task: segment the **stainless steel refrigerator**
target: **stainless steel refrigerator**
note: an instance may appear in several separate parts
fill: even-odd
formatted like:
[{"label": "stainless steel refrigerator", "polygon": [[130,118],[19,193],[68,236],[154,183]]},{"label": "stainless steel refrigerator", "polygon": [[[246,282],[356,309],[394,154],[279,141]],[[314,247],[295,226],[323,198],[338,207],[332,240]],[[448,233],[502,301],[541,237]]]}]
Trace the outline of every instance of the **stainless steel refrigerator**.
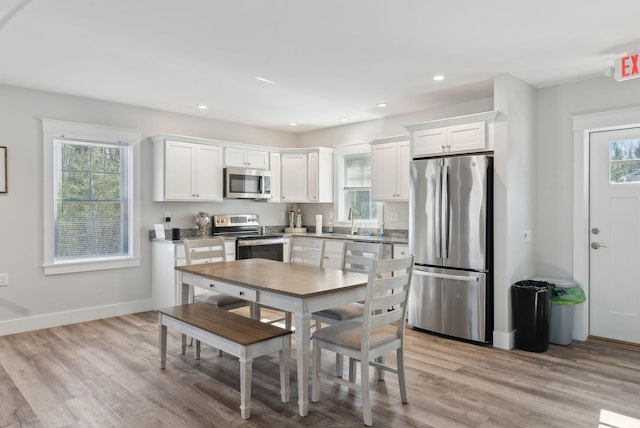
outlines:
[{"label": "stainless steel refrigerator", "polygon": [[492,341],[493,319],[493,238],[492,218],[493,158],[487,155],[463,155],[413,160],[410,165],[410,208],[409,245],[415,259],[414,275],[408,303],[408,324],[421,329],[471,341],[487,343]]}]

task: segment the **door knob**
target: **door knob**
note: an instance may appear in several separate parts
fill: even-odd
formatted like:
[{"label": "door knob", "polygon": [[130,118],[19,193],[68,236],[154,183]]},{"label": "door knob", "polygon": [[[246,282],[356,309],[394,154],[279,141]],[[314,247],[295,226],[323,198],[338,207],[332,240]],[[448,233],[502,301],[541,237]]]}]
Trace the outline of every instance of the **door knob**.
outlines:
[{"label": "door knob", "polygon": [[597,242],[593,242],[592,244],[591,242],[591,248],[593,249],[606,248],[606,246],[601,244]]}]

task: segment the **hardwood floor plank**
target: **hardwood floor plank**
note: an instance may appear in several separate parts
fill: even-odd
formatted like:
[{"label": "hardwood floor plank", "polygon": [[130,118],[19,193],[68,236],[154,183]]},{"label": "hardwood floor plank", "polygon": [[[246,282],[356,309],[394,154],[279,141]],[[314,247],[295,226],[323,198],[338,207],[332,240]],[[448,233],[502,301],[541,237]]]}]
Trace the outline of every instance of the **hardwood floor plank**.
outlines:
[{"label": "hardwood floor plank", "polygon": [[[308,417],[298,416],[296,372],[291,370],[291,402],[280,403],[277,355],[256,359],[253,364],[252,401],[251,419],[241,420],[239,408],[239,368],[237,359],[226,355],[219,357],[215,349],[203,347],[201,360],[194,360],[191,347],[186,355],[180,354],[180,335],[169,330],[167,370],[159,370],[156,314],[152,311],[143,313],[0,337],[0,427],[7,427],[207,427],[362,427],[362,408],[359,393],[326,380],[322,380],[320,402],[310,404]],[[374,424],[381,427],[596,427],[602,409],[640,420],[640,351],[601,343],[575,342],[566,346],[551,345],[546,353],[533,353],[517,350],[506,351],[447,339],[408,329],[405,353],[409,405],[400,404],[397,378],[388,372],[384,382],[370,381]],[[331,373],[336,360],[328,352],[322,359],[323,367]],[[394,356],[390,354],[386,359],[393,364]]]}]

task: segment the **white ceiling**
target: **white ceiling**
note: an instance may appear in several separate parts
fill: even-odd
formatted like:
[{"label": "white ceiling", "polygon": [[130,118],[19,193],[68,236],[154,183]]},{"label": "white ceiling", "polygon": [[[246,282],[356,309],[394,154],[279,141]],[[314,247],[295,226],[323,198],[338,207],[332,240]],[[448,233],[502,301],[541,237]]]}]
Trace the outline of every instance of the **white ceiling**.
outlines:
[{"label": "white ceiling", "polygon": [[[247,124],[291,132],[300,132],[348,123],[413,112],[452,102],[461,102],[492,96],[492,78],[497,74],[508,72],[538,88],[601,75],[606,67],[612,66],[615,58],[640,48],[640,1],[558,0],[181,0],[4,0],[0,1],[0,83],[105,100]],[[433,82],[432,75],[443,72],[447,77],[443,82]],[[270,79],[278,84],[261,83],[255,77]],[[375,106],[380,102],[390,103],[384,110]],[[209,105],[206,111],[197,110],[197,104]]]}]

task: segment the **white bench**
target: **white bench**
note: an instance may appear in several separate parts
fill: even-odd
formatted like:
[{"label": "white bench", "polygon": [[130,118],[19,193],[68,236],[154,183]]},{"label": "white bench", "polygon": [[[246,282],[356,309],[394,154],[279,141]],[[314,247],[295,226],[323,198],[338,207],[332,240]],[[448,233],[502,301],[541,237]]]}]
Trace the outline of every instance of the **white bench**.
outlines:
[{"label": "white bench", "polygon": [[[240,371],[241,417],[246,420],[250,417],[252,364],[253,358],[273,353],[279,351],[281,399],[285,403],[289,401],[289,366],[291,342],[291,331],[255,320],[209,305],[201,303],[193,303],[158,310],[160,365],[161,369],[166,369],[167,326],[180,331],[183,335],[187,335],[227,353],[239,358],[240,364]],[[182,353],[186,352],[183,345]]]}]

